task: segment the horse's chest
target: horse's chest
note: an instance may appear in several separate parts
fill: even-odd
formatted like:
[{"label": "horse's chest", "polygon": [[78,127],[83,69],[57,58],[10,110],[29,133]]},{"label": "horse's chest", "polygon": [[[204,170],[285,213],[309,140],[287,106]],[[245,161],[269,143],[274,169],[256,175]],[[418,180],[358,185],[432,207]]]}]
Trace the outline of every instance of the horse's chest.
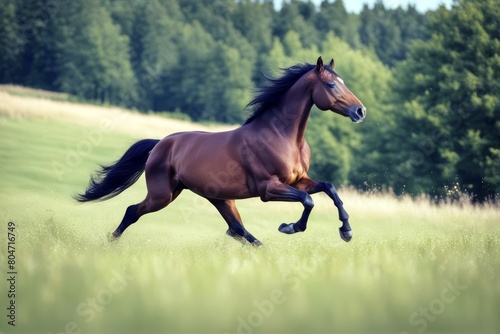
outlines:
[{"label": "horse's chest", "polygon": [[279,166],[276,171],[280,181],[286,184],[292,184],[296,182],[302,178],[306,175],[309,167],[309,155],[305,154],[300,150],[298,150],[287,156],[287,159],[283,159],[278,165]]},{"label": "horse's chest", "polygon": [[[296,182],[306,175],[309,167],[309,163],[310,153],[309,148],[305,142],[301,145],[297,145],[287,138],[278,138],[267,143],[267,145],[250,145],[243,147],[247,149],[241,150],[242,158],[248,171],[257,182],[257,183],[268,179],[271,177],[277,177],[283,183],[288,184],[292,184]],[[255,139],[253,138],[247,142],[254,143]]]}]

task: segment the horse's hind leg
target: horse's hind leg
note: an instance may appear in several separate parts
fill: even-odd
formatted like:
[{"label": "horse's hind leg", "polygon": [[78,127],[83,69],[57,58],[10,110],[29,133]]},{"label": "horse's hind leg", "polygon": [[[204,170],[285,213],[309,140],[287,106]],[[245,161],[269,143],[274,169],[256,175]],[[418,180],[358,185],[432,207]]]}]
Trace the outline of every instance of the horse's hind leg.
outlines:
[{"label": "horse's hind leg", "polygon": [[208,199],[217,209],[227,223],[229,228],[226,233],[237,240],[242,241],[246,240],[254,246],[261,247],[262,243],[246,230],[243,225],[241,217],[236,207],[234,200],[226,200]]},{"label": "horse's hind leg", "polygon": [[138,208],[141,203],[133,205],[132,205],[128,207],[123,218],[121,222],[114,232],[111,234],[110,239],[111,241],[116,239],[120,237],[127,227],[136,222],[140,217],[138,213]]},{"label": "horse's hind leg", "polygon": [[112,233],[111,238],[113,240],[121,236],[126,229],[132,224],[138,221],[139,218],[145,214],[161,210],[174,200],[180,194],[184,187],[176,180],[168,178],[168,173],[155,173],[146,171],[146,180],[148,191],[146,198],[140,203],[128,207],[121,222],[114,232]]},{"label": "horse's hind leg", "polygon": [[112,240],[119,238],[128,227],[134,223],[137,222],[140,217],[148,213],[158,211],[166,207],[169,203],[175,199],[174,194],[165,194],[160,197],[152,197],[148,194],[145,200],[140,203],[133,205],[129,206],[126,211],[124,216],[121,222],[114,232],[111,234]]}]

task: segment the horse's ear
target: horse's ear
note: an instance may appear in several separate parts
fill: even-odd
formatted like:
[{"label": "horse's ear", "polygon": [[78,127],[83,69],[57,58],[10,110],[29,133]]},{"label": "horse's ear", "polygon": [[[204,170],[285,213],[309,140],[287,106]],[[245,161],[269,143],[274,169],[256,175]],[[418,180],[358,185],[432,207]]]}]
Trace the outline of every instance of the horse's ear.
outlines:
[{"label": "horse's ear", "polygon": [[329,64],[329,66],[333,69],[334,69],[335,63],[334,59],[332,58]]},{"label": "horse's ear", "polygon": [[316,71],[319,73],[320,72],[323,70],[323,62],[321,56],[320,56],[317,61]]}]

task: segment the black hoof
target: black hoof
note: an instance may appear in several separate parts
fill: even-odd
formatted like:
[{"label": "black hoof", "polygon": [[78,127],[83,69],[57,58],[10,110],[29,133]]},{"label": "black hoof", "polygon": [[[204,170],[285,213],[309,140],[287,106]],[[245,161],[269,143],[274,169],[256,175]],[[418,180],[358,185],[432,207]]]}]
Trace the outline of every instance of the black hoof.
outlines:
[{"label": "black hoof", "polygon": [[296,233],[293,226],[294,225],[293,223],[289,224],[283,223],[279,226],[278,230],[283,233],[288,234],[292,234]]},{"label": "black hoof", "polygon": [[341,239],[345,241],[345,242],[349,242],[352,238],[353,234],[352,230],[344,231],[339,228],[339,231]]},{"label": "black hoof", "polygon": [[108,241],[111,242],[117,241],[119,239],[120,235],[115,232],[111,233],[109,233],[108,236]]},{"label": "black hoof", "polygon": [[246,245],[249,243],[253,246],[258,247],[262,247],[262,243],[258,240],[256,239],[250,242],[246,237],[240,235],[236,232],[234,230],[228,229],[226,232],[226,234],[244,245]]},{"label": "black hoof", "polygon": [[238,241],[243,242],[247,240],[242,236],[235,232],[234,230],[228,229],[226,232],[227,235],[237,240]]},{"label": "black hoof", "polygon": [[255,240],[250,244],[253,246],[259,248],[263,247],[263,245],[260,241],[256,239],[257,240]]}]

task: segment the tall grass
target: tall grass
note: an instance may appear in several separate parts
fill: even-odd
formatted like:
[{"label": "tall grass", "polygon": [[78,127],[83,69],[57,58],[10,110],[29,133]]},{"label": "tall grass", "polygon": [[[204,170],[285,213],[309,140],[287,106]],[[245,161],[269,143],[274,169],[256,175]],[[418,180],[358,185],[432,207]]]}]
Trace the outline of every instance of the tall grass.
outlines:
[{"label": "tall grass", "polygon": [[433,205],[426,199],[397,198],[387,193],[359,193],[347,188],[339,188],[354,230],[354,238],[348,245],[339,239],[337,211],[329,199],[321,195],[312,196],[316,203],[306,233],[285,236],[277,231],[278,224],[297,220],[302,210],[300,203],[263,203],[256,199],[239,201],[238,206],[248,229],[265,244],[261,250],[243,246],[225,235],[226,225],[209,202],[186,191],[165,210],[144,217],[127,231],[119,242],[109,243],[106,235],[117,226],[127,206],[142,200],[146,192],[143,179],[120,196],[107,202],[81,205],[72,200],[71,195],[84,189],[90,172],[99,164],[117,159],[135,139],[150,137],[158,138],[174,131],[206,128],[196,124],[136,114],[120,110],[15,96],[0,92],[3,103],[0,107],[0,225],[2,229],[0,264],[5,267],[7,221],[14,221],[17,226],[18,315],[16,328],[9,327],[5,320],[0,321],[0,333],[443,333],[500,333],[500,241],[499,208],[493,204],[474,206],[467,202]]}]

